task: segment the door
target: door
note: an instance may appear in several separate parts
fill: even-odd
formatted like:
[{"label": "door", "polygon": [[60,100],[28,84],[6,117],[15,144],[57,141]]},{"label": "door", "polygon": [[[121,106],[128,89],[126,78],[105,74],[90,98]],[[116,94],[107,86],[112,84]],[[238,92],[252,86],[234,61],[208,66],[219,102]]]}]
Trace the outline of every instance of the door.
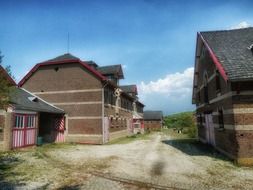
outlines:
[{"label": "door", "polygon": [[212,116],[212,114],[205,114],[205,121],[206,133],[206,137],[207,143],[212,145],[215,146],[215,139],[214,126]]},{"label": "door", "polygon": [[34,145],[36,144],[36,136],[37,132],[36,127],[36,115],[28,114],[16,114],[15,117],[15,122],[12,131],[12,148],[19,148]]},{"label": "door", "polygon": [[65,140],[64,136],[65,126],[65,118],[63,117],[58,117],[56,118],[55,119],[55,127],[54,136],[55,142],[64,142]]},{"label": "door", "polygon": [[110,121],[109,117],[104,117],[104,121],[103,132],[103,143],[105,143],[109,142],[109,131]]},{"label": "door", "polygon": [[132,119],[127,119],[127,124],[126,122],[127,126],[127,130],[129,135],[133,134],[133,128],[132,121],[133,123]]}]

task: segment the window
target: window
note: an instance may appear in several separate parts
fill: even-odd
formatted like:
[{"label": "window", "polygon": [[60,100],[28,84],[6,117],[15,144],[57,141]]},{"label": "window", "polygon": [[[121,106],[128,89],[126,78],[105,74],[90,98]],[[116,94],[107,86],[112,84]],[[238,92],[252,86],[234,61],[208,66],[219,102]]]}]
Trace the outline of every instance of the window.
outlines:
[{"label": "window", "polygon": [[224,124],[223,111],[221,107],[218,111],[218,117],[219,127],[220,129],[224,129]]},{"label": "window", "polygon": [[198,101],[200,104],[201,100],[201,96],[200,89],[197,94],[198,94]]},{"label": "window", "polygon": [[204,79],[204,101],[205,103],[209,103],[208,87],[208,77],[206,72]]},{"label": "window", "polygon": [[204,87],[204,99],[205,103],[208,103],[209,102],[208,91],[208,87],[207,83]]},{"label": "window", "polygon": [[203,126],[203,123],[202,114],[199,114],[199,122],[200,126]]},{"label": "window", "polygon": [[218,71],[216,71],[216,91],[218,94],[221,90],[220,79],[220,75]]},{"label": "window", "polygon": [[36,126],[36,122],[35,115],[16,115],[15,118],[15,123],[14,128],[18,128],[22,129],[23,128],[35,128]]},{"label": "window", "polygon": [[13,127],[18,128],[24,128],[25,124],[25,116],[20,115],[16,115],[15,120],[15,126]]}]

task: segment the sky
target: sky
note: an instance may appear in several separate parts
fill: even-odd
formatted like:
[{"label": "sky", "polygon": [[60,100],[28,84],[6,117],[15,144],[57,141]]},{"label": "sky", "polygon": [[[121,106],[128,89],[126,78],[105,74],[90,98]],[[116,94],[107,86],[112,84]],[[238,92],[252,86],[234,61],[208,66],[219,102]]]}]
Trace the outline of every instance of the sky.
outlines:
[{"label": "sky", "polygon": [[68,33],[69,35],[69,52],[83,60],[92,60],[100,66],[104,65],[121,64],[124,70],[125,79],[121,81],[121,85],[132,84],[137,84],[140,101],[146,105],[144,110],[162,110],[165,115],[185,111],[195,110],[195,106],[191,104],[192,87],[194,67],[194,59],[196,44],[196,36],[198,31],[220,30],[253,26],[253,2],[244,0],[209,1],[205,0],[200,1],[166,0],[42,0],[26,0],[6,1],[0,0],[0,50],[4,56],[2,65],[11,65],[12,72],[17,82],[37,63],[50,59],[68,52]]}]

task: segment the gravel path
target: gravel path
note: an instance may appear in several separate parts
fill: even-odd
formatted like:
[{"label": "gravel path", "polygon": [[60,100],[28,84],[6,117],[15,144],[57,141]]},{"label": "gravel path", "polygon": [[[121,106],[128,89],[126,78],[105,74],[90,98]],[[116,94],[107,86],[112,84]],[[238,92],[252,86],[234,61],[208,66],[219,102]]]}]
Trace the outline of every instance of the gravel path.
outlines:
[{"label": "gravel path", "polygon": [[[25,189],[36,189],[40,187],[44,189],[89,189],[93,190],[108,189],[112,190],[121,189],[214,189],[252,189],[253,179],[253,168],[248,168],[238,167],[211,149],[196,142],[174,139],[170,136],[160,133],[154,133],[149,140],[137,140],[127,144],[103,145],[68,145],[62,147],[49,149],[44,152],[40,155],[35,154],[34,151],[22,152],[15,154],[18,159],[23,161],[10,172],[16,173],[15,180],[22,179],[25,185],[17,187]],[[20,171],[27,167],[28,171],[27,175],[21,175]],[[34,168],[29,171],[30,166]]]}]

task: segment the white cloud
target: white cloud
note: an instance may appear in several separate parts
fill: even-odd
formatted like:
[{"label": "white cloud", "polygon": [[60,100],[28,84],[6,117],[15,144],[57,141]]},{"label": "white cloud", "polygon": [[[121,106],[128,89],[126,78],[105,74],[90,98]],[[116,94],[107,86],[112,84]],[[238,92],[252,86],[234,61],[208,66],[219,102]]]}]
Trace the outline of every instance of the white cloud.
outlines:
[{"label": "white cloud", "polygon": [[247,23],[249,22],[243,21],[241,22],[240,23],[236,25],[231,27],[231,29],[236,29],[247,28],[251,26],[251,24]]},{"label": "white cloud", "polygon": [[[193,79],[194,68],[190,67],[180,73],[180,72],[169,74],[163,78],[161,78],[155,81],[151,81],[147,83],[143,82],[138,86],[139,94],[141,98],[146,99],[147,96],[159,95],[160,95],[172,98],[180,98],[187,97],[191,96]],[[155,97],[159,98],[159,96]]]}]

